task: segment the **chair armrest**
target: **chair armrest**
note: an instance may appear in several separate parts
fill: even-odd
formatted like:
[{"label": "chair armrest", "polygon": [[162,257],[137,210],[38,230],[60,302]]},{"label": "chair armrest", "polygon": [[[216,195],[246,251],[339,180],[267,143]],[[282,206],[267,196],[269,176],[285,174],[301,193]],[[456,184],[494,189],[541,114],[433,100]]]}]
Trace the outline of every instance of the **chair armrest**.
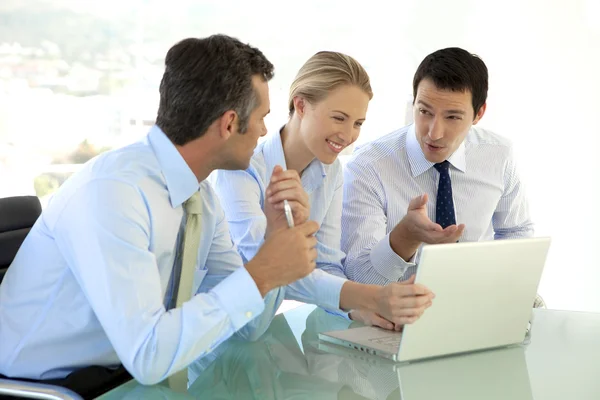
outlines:
[{"label": "chair armrest", "polygon": [[58,386],[16,380],[4,379],[0,379],[0,398],[3,395],[8,395],[20,398],[56,400],[83,400],[81,396],[71,390]]}]

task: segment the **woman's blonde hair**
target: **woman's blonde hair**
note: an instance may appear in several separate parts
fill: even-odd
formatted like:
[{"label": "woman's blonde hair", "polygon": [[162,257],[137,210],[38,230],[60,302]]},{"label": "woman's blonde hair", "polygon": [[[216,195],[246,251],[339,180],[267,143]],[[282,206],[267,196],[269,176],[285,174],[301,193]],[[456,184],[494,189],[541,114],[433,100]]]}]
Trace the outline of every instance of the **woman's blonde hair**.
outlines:
[{"label": "woman's blonde hair", "polygon": [[290,88],[289,101],[289,114],[292,115],[294,111],[294,104],[293,100],[296,96],[300,96],[306,99],[310,104],[315,104],[321,101],[332,91],[338,87],[344,85],[353,85],[363,90],[371,99],[373,95],[370,83],[370,79],[365,69],[353,58],[349,56],[338,52],[326,51],[321,51],[312,56],[300,69]]}]

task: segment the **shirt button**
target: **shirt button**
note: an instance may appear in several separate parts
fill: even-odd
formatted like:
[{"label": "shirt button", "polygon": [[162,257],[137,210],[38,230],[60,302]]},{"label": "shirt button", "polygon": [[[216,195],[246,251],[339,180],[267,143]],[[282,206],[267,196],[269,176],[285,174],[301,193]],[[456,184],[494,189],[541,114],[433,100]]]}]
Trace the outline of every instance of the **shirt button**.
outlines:
[{"label": "shirt button", "polygon": [[249,311],[245,313],[246,318],[250,319],[250,317],[251,319],[253,315],[252,312]]}]

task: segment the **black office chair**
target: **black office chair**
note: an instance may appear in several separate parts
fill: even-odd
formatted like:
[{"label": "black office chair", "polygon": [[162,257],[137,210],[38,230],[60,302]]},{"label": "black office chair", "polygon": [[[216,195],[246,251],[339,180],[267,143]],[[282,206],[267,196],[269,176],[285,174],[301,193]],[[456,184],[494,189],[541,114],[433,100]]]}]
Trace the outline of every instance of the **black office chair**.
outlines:
[{"label": "black office chair", "polygon": [[[35,196],[20,196],[16,197],[0,198],[0,283],[13,260],[19,248],[35,222],[41,214],[41,205],[39,199]],[[11,379],[0,379],[0,399],[9,396],[16,398],[72,400],[82,400],[81,396],[70,390],[57,386],[29,382]]]},{"label": "black office chair", "polygon": [[0,198],[0,283],[22,243],[33,225],[41,213],[41,205],[39,199],[35,196],[19,196],[17,197]]}]

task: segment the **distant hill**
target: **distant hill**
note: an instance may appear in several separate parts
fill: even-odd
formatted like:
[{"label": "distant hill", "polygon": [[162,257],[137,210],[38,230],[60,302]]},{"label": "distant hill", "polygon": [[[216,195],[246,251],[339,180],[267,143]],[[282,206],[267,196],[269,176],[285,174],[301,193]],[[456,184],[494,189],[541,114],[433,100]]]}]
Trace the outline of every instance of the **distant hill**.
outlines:
[{"label": "distant hill", "polygon": [[[68,62],[79,61],[85,64],[89,59],[89,55],[106,55],[110,53],[131,54],[131,48],[142,39],[144,45],[159,49],[158,54],[150,56],[154,61],[162,58],[169,47],[184,36],[193,36],[221,32],[224,25],[215,16],[228,8],[224,5],[218,5],[217,0],[178,0],[174,3],[163,0],[148,0],[132,1],[106,0],[102,3],[85,0],[0,0],[0,43],[5,42],[10,43],[17,42],[26,47],[39,47],[44,39],[57,44],[62,52],[61,58]],[[235,23],[252,25],[252,21],[240,16]]]},{"label": "distant hill", "polygon": [[126,47],[132,42],[132,29],[131,24],[127,24],[125,18],[109,20],[101,16],[76,12],[66,8],[62,8],[44,1],[27,1],[26,6],[15,4],[20,2],[12,0],[2,0],[0,8],[0,42],[18,43],[26,47],[39,47],[44,40],[57,44],[61,50],[61,58],[68,62],[78,61],[85,62],[85,54],[107,54],[111,48]]}]

